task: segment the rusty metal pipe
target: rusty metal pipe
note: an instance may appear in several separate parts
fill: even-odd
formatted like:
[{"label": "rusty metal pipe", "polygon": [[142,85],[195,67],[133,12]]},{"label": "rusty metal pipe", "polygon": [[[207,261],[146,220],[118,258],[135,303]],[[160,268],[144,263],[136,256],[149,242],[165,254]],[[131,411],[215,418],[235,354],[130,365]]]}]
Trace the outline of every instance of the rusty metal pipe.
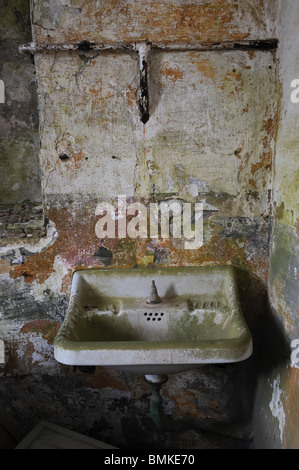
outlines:
[{"label": "rusty metal pipe", "polygon": [[[251,50],[272,51],[278,48],[278,40],[274,38],[262,39],[237,41],[225,40],[218,42],[209,42],[197,41],[190,43],[138,43],[141,44],[150,44],[150,48],[154,50],[185,52],[192,51],[221,51],[244,50]],[[96,43],[85,41],[79,43],[61,44],[42,44],[30,43],[22,45],[18,48],[21,53],[30,53],[57,52],[80,51],[84,52],[93,51],[132,51],[137,50],[138,44],[134,43]]]},{"label": "rusty metal pipe", "polygon": [[272,51],[276,49],[278,45],[278,40],[274,39],[268,39],[264,40],[250,40],[237,42],[231,41],[224,41],[217,43],[201,42],[197,42],[185,44],[181,43],[153,44],[149,42],[144,42],[129,44],[114,43],[108,44],[102,44],[83,41],[77,44],[39,44],[31,43],[19,46],[20,53],[32,53],[30,54],[49,52],[69,52],[88,53],[93,51],[97,52],[106,51],[123,51],[121,52],[136,51],[138,54],[138,63],[140,79],[140,84],[138,96],[138,104],[142,121],[145,125],[150,118],[149,111],[148,71],[148,60],[151,49],[166,51],[188,52],[189,51],[220,51],[243,50],[253,50]]},{"label": "rusty metal pipe", "polygon": [[138,61],[140,76],[140,85],[138,103],[141,116],[141,121],[145,124],[149,121],[149,105],[148,82],[148,58],[151,47],[150,43],[138,43],[135,47],[138,54]]}]

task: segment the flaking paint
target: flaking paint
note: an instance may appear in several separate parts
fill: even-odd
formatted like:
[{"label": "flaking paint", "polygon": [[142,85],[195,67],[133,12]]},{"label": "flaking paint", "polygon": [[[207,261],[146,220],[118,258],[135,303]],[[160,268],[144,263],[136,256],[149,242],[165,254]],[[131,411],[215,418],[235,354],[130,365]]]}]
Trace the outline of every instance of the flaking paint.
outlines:
[{"label": "flaking paint", "polygon": [[[14,316],[14,338],[6,333],[12,359],[5,368],[4,375],[39,374],[65,375],[51,358],[51,342],[62,316],[70,290],[73,270],[105,266],[94,254],[103,246],[112,253],[111,268],[141,266],[148,264],[163,266],[213,265],[231,264],[237,268],[242,304],[251,326],[261,314],[268,278],[268,253],[271,224],[271,196],[277,99],[276,60],[273,53],[239,51],[227,53],[184,53],[154,52],[150,58],[149,82],[151,119],[145,127],[140,122],[136,98],[138,87],[137,57],[133,54],[113,53],[81,54],[73,53],[39,54],[35,55],[40,111],[42,188],[46,215],[56,234],[45,243],[29,246],[19,242],[1,252],[1,282],[11,290],[13,285],[26,297],[26,303],[20,298],[18,315],[10,310],[6,326]],[[34,40],[38,43],[78,42],[85,40],[101,42],[150,40],[155,41],[211,41],[253,39],[270,37],[263,2],[224,1],[194,2],[172,0],[160,2],[97,2],[96,11],[92,2],[62,0],[49,4],[36,0],[32,2]],[[98,240],[95,235],[95,206],[103,200],[110,201],[124,193],[133,200],[154,201],[173,196],[192,202],[204,200],[207,206],[216,208],[220,212],[207,214],[205,221],[205,244],[201,250],[186,252],[178,240]],[[246,416],[246,407],[230,403],[232,386],[245,372],[231,370],[203,372],[201,383],[192,372],[187,377],[187,385],[181,392],[181,377],[173,377],[164,391],[169,409],[175,418],[179,412],[191,418],[208,417],[223,422],[232,417]],[[124,377],[101,369],[94,376],[69,370],[70,378],[77,377],[83,383],[96,388],[101,382],[102,415],[118,422],[121,415],[123,429],[127,429],[129,396],[138,397],[138,405],[130,403],[131,410],[137,408],[143,420],[148,388],[137,378]],[[30,316],[33,303],[39,306],[42,324]],[[21,247],[24,251],[19,264],[13,262]],[[177,440],[196,442],[197,437],[188,435]],[[131,439],[129,431],[124,438],[118,438],[119,443]],[[46,323],[51,302],[51,324]],[[67,422],[78,419],[68,415]],[[114,424],[114,434],[121,432]]]}]

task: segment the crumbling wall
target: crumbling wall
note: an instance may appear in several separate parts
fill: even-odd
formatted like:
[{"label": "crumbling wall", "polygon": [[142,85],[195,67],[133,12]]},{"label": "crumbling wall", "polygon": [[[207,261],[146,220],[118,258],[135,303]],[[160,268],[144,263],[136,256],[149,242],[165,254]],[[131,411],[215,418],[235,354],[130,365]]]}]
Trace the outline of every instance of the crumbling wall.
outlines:
[{"label": "crumbling wall", "polygon": [[[2,291],[2,329],[6,343],[7,363],[2,369],[2,392],[7,405],[27,426],[41,417],[88,432],[116,445],[130,446],[138,433],[146,439],[138,445],[190,447],[200,445],[202,435],[188,431],[165,436],[156,431],[146,440],[153,428],[148,415],[149,388],[142,377],[132,377],[99,368],[92,375],[89,370],[65,369],[53,359],[53,339],[63,319],[70,292],[72,273],[75,269],[109,266],[113,268],[151,265],[172,266],[231,264],[236,267],[243,309],[254,336],[256,349],[260,319],[265,310],[271,218],[272,180],[278,97],[275,53],[271,51],[181,52],[151,51],[149,62],[149,85],[150,119],[146,125],[141,123],[137,101],[139,77],[136,52],[81,52],[36,53],[35,57],[38,88],[41,148],[40,154],[43,200],[48,223],[46,237],[28,243],[17,240],[0,248],[0,276]],[[32,4],[34,40],[39,44],[90,41],[94,42],[169,41],[190,43],[195,40],[217,42],[225,40],[266,39],[270,33],[263,3],[259,1],[195,1],[131,2],[43,1],[34,0]],[[220,368],[214,367],[171,377],[163,390],[167,413],[174,418],[182,416],[191,420],[191,428],[203,426],[203,420],[207,418],[221,424],[216,430],[241,438],[250,439],[246,426],[228,430],[226,424],[233,421],[250,422],[255,357],[243,364]],[[113,202],[120,195],[147,203],[169,199],[205,203],[204,246],[197,250],[185,250],[181,240],[97,239],[95,232],[97,204],[102,201]],[[23,407],[19,398],[11,400],[8,391],[14,385],[29,406]],[[29,389],[42,400],[33,405]],[[83,402],[79,413],[77,405],[78,395]],[[87,401],[92,408],[91,415],[86,410]],[[19,378],[26,375],[26,383]]]}]

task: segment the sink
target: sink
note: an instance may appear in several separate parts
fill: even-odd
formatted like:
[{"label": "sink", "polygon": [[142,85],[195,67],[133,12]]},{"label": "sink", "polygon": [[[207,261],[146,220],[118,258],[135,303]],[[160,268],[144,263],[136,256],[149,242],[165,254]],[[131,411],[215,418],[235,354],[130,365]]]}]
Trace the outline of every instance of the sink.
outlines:
[{"label": "sink", "polygon": [[[103,366],[108,368],[135,374],[150,375],[168,374],[190,370],[205,364],[230,363],[243,361],[252,355],[252,337],[241,310],[238,295],[235,270],[230,266],[219,267],[149,268],[125,269],[93,269],[76,271],[73,276],[71,295],[67,314],[54,343],[54,354],[57,361],[63,364],[81,366]],[[152,285],[156,285],[157,297],[160,303],[148,303]]]}]

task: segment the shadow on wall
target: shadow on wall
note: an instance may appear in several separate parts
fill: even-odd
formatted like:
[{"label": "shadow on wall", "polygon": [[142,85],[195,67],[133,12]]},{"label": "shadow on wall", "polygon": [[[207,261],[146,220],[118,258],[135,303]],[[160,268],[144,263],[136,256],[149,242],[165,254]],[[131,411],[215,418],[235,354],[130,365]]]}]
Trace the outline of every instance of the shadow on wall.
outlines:
[{"label": "shadow on wall", "polygon": [[232,390],[232,402],[241,403],[241,408],[239,405],[239,416],[242,416],[250,422],[252,421],[255,395],[257,385],[260,366],[260,357],[265,334],[263,325],[265,314],[269,308],[267,297],[267,288],[264,281],[241,268],[237,268],[237,279],[240,298],[241,308],[252,335],[253,341],[253,355],[246,361],[237,365],[240,370],[240,378]]},{"label": "shadow on wall", "polygon": [[274,370],[278,370],[284,368],[291,355],[290,343],[285,334],[283,326],[279,321],[272,310],[265,283],[255,277],[248,274],[241,269],[237,269],[237,274],[242,310],[252,334],[253,340],[253,355],[244,364],[240,363],[241,384],[240,389],[237,384],[232,391],[232,401],[235,397],[236,402],[243,402],[243,407],[242,416],[253,419],[254,405],[259,379],[262,376],[269,377]]},{"label": "shadow on wall", "polygon": [[276,369],[284,368],[286,364],[290,359],[292,350],[291,351],[290,342],[287,337],[282,323],[280,322],[270,306],[269,300],[267,298],[267,309],[264,316],[259,340],[260,342],[260,352],[258,361],[259,367],[259,372],[264,375],[267,376]]}]

